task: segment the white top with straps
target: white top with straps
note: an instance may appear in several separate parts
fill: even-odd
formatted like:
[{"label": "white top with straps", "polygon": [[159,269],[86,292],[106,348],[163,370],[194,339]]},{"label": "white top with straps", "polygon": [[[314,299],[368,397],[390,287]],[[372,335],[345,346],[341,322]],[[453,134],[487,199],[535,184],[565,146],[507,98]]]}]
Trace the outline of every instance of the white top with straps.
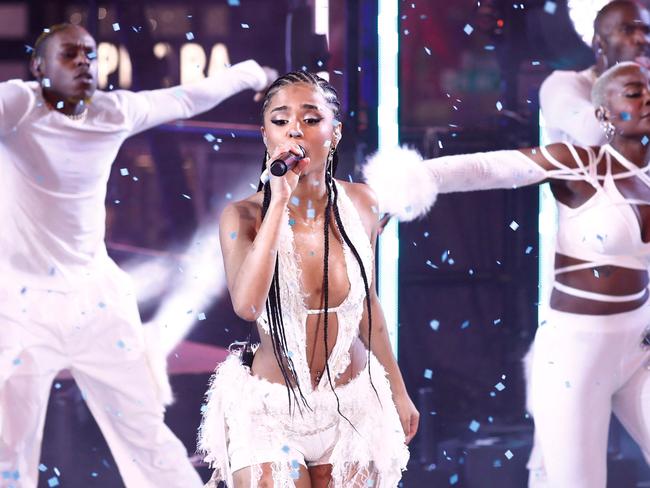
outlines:
[{"label": "white top with straps", "polygon": [[[576,162],[577,168],[571,168],[556,160],[544,146],[540,148],[546,159],[557,168],[548,172],[549,177],[566,180],[585,181],[593,187],[595,192],[586,202],[576,208],[572,208],[558,201],[558,229],[556,245],[556,251],[561,254],[588,262],[556,269],[556,275],[599,266],[611,265],[640,270],[647,270],[650,263],[650,242],[643,242],[641,224],[634,209],[634,205],[650,205],[650,200],[642,200],[625,197],[616,186],[616,180],[635,177],[650,188],[649,166],[640,168],[629,161],[610,145],[603,145],[597,154],[590,148],[584,148],[588,154],[588,164],[584,164],[573,145],[566,144]],[[645,289],[634,294],[615,296],[579,290],[555,281],[554,288],[574,296],[595,300],[614,302],[621,302],[639,299],[646,293]],[[627,170],[614,174],[612,170],[612,156]],[[598,167],[604,163],[606,167],[604,174],[598,174]]]}]

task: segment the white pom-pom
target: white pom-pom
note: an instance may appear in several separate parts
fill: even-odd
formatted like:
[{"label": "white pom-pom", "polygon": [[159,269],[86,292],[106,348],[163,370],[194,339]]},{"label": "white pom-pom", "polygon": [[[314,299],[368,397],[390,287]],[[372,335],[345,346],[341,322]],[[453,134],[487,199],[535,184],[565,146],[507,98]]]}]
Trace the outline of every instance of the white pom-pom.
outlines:
[{"label": "white pom-pom", "polygon": [[435,202],[438,191],[436,181],[417,151],[406,147],[396,147],[388,149],[383,149],[370,157],[362,169],[365,181],[377,194],[379,209],[380,213],[388,213],[395,216],[401,221],[409,221],[425,215]]}]

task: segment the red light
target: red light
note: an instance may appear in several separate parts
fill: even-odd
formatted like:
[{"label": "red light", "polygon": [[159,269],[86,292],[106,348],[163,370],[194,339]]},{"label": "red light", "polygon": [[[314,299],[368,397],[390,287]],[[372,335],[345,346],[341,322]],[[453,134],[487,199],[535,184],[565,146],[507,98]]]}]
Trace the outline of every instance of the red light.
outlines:
[{"label": "red light", "polygon": [[498,19],[497,21],[497,25],[500,29],[501,28],[504,26],[504,21],[502,19]]}]

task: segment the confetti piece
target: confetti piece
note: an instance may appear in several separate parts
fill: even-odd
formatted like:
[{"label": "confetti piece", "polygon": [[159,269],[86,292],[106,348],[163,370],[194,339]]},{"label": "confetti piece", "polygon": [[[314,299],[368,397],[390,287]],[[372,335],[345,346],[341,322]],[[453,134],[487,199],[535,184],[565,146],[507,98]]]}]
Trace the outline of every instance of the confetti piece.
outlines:
[{"label": "confetti piece", "polygon": [[129,175],[129,172],[127,168],[121,168],[120,170],[120,174],[123,176],[125,176]]},{"label": "confetti piece", "polygon": [[197,319],[200,321],[206,320],[206,316],[205,313],[202,312],[197,315]]},{"label": "confetti piece", "polygon": [[557,9],[557,5],[556,2],[552,1],[546,1],[544,5],[544,11],[549,14],[554,15]]},{"label": "confetti piece", "polygon": [[15,358],[12,363],[15,366],[17,366],[21,364],[22,362],[23,361],[19,358]]},{"label": "confetti piece", "polygon": [[291,218],[290,220],[289,218],[289,224],[290,226],[294,226],[295,224],[295,219]]},{"label": "confetti piece", "polygon": [[466,24],[463,30],[467,35],[471,35],[474,29],[471,25],[467,24]]},{"label": "confetti piece", "polygon": [[500,382],[495,385],[495,389],[500,392],[501,391],[502,391],[506,388],[504,384]]},{"label": "confetti piece", "polygon": [[493,322],[494,325],[499,325],[501,323],[501,319],[495,319]]},{"label": "confetti piece", "polygon": [[56,474],[59,478],[61,474],[58,468],[56,467],[54,467],[53,470],[55,474]]},{"label": "confetti piece", "polygon": [[112,26],[114,31],[118,31],[120,30],[120,26],[119,23],[113,23]]},{"label": "confetti piece", "polygon": [[485,45],[484,48],[484,50],[489,51],[493,51],[495,50],[495,46],[493,45]]},{"label": "confetti piece", "polygon": [[454,474],[450,476],[449,481],[450,485],[454,485],[457,484],[459,479],[458,474]]},{"label": "confetti piece", "polygon": [[237,233],[238,232],[234,231],[230,233],[230,238],[233,240],[237,238]]},{"label": "confetti piece", "polygon": [[315,217],[315,209],[312,208],[307,210],[307,218],[312,219],[316,218]]},{"label": "confetti piece", "polygon": [[292,205],[298,206],[300,203],[300,199],[298,197],[294,196],[292,196],[290,201]]},{"label": "confetti piece", "polygon": [[49,479],[48,480],[48,486],[51,488],[58,486],[59,486],[59,481],[57,477],[53,477]]},{"label": "confetti piece", "polygon": [[463,330],[469,327],[470,326],[470,322],[469,320],[465,320],[461,325],[461,330]]},{"label": "confetti piece", "polygon": [[189,200],[191,200],[191,197],[190,196],[186,194],[182,194],[183,197]]},{"label": "confetti piece", "polygon": [[431,320],[429,324],[432,330],[436,331],[439,329],[440,323],[439,321],[434,319],[435,320]]},{"label": "confetti piece", "polygon": [[530,254],[532,252],[533,248],[532,246],[528,246],[525,251],[525,254]]},{"label": "confetti piece", "polygon": [[98,477],[98,473],[96,472],[91,472],[91,477],[96,478]]},{"label": "confetti piece", "polygon": [[229,200],[232,199],[232,194],[230,193],[226,193],[225,198]]},{"label": "confetti piece", "polygon": [[430,369],[425,369],[424,372],[424,378],[428,379],[432,379],[433,371]]},{"label": "confetti piece", "polygon": [[649,141],[650,143],[650,140],[645,134],[642,139],[641,140],[641,141],[644,146],[648,144]]},{"label": "confetti piece", "polygon": [[32,46],[24,44],[26,45],[24,45],[26,53],[30,53],[35,49]]},{"label": "confetti piece", "polygon": [[424,47],[424,50],[426,54],[430,56],[431,55],[431,51],[428,47]]},{"label": "confetti piece", "polygon": [[59,390],[61,387],[62,386],[61,383],[57,382],[55,383],[54,384],[54,388],[57,390]]},{"label": "confetti piece", "polygon": [[515,231],[519,228],[519,224],[517,222],[513,220],[509,225],[510,228],[514,231]]},{"label": "confetti piece", "polygon": [[93,52],[88,53],[87,57],[92,60],[97,58],[97,53],[95,51],[91,51]]},{"label": "confetti piece", "polygon": [[632,120],[631,119],[631,115],[627,112],[622,112],[620,115],[621,120],[626,121]]},{"label": "confetti piece", "polygon": [[478,421],[474,420],[472,420],[469,425],[469,430],[476,432],[478,431],[480,427],[480,423]]},{"label": "confetti piece", "polygon": [[191,32],[187,32],[186,35],[186,39],[189,41],[194,40],[194,34]]},{"label": "confetti piece", "polygon": [[216,140],[215,136],[209,133],[207,133],[203,136],[205,140],[209,142],[213,142]]},{"label": "confetti piece", "polygon": [[123,340],[122,341],[121,339],[117,341],[117,347],[122,349],[125,348],[125,344]]},{"label": "confetti piece", "polygon": [[507,450],[504,455],[509,460],[513,458],[514,456],[514,454],[509,450]]},{"label": "confetti piece", "polygon": [[501,111],[503,107],[502,103],[499,101],[496,102],[496,107],[498,111]]},{"label": "confetti piece", "polygon": [[58,109],[62,109],[64,106],[64,102],[62,101],[58,101],[56,105],[57,110]]},{"label": "confetti piece", "polygon": [[240,6],[240,0],[228,0],[228,5],[231,6]]},{"label": "confetti piece", "polygon": [[241,26],[243,29],[248,29],[250,28],[249,24],[245,23],[242,23]]},{"label": "confetti piece", "polygon": [[282,447],[282,451],[286,453],[289,453],[290,449],[287,445],[285,445]]},{"label": "confetti piece", "polygon": [[48,470],[47,466],[41,463],[42,464],[39,464],[38,468],[40,472],[44,472]]}]

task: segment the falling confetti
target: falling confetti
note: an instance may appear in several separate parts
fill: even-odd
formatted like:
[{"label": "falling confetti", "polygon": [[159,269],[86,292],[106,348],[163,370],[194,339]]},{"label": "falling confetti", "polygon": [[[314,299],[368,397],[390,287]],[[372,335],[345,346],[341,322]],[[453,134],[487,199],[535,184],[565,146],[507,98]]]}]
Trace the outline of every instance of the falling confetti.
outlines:
[{"label": "falling confetti", "polygon": [[467,35],[471,35],[474,29],[471,25],[467,24],[466,24],[463,30]]}]

